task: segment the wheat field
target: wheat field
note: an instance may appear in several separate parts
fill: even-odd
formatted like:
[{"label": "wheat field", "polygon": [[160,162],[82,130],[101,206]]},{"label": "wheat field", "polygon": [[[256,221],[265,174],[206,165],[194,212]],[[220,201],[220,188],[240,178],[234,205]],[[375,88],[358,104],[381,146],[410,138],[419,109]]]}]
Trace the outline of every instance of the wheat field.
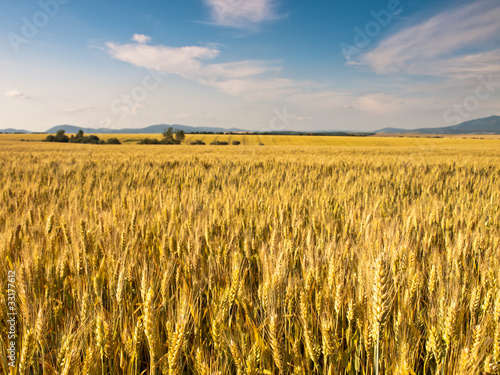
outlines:
[{"label": "wheat field", "polygon": [[[500,374],[500,140],[364,138],[338,141],[338,147],[293,145],[299,138],[291,137],[289,146],[251,146],[259,141],[239,146],[115,146],[65,145],[0,139],[0,312],[2,373],[9,374],[398,374]],[[15,367],[9,364],[8,292],[11,272],[15,273],[17,324]]]},{"label": "wheat field", "polygon": [[[324,146],[349,147],[353,146],[360,147],[402,147],[411,146],[415,147],[436,146],[481,147],[481,148],[498,146],[500,138],[498,135],[448,135],[436,137],[432,135],[394,136],[387,134],[380,134],[376,136],[363,137],[349,136],[311,136],[289,135],[264,135],[242,134],[186,134],[185,145],[197,140],[204,142],[207,146],[214,141],[230,142],[238,141],[243,145],[253,146],[261,144],[268,146]],[[160,140],[164,137],[160,134],[108,134],[94,133],[101,139],[105,141],[111,138],[117,138],[125,145],[135,145],[143,138],[154,138]],[[43,141],[48,134],[0,134],[0,145],[11,146],[12,142],[25,141]]]}]

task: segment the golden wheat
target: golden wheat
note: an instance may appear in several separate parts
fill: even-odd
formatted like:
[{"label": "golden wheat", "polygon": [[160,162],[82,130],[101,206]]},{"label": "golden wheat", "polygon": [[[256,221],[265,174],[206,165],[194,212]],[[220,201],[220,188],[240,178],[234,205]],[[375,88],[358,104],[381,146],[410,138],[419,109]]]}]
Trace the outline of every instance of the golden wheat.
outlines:
[{"label": "golden wheat", "polygon": [[[389,148],[378,147],[364,139],[358,146],[320,147],[295,146],[220,148],[112,146],[101,148],[29,143],[0,150],[0,266],[2,279],[0,330],[7,336],[8,271],[16,272],[17,312],[16,371],[11,371],[5,355],[0,358],[1,373],[38,374],[296,374],[467,374],[500,372],[500,153],[497,142],[464,141],[433,147],[429,140],[392,140]],[[0,352],[7,353],[7,340],[0,341]]]}]

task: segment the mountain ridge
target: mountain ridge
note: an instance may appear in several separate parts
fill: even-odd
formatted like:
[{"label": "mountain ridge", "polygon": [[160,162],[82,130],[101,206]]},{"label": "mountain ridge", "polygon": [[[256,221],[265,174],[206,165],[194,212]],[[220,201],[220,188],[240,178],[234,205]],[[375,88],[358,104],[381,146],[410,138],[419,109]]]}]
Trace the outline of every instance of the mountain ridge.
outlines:
[{"label": "mountain ridge", "polygon": [[59,130],[65,130],[66,133],[70,134],[77,133],[80,129],[85,133],[112,134],[160,134],[169,127],[171,127],[175,130],[182,130],[187,133],[198,132],[247,132],[243,129],[233,128],[228,129],[216,127],[195,127],[184,125],[175,124],[171,125],[165,124],[156,124],[158,125],[153,125],[143,128],[118,129],[104,128],[87,128],[70,125],[61,125],[55,126],[47,130],[46,133],[55,133]]},{"label": "mountain ridge", "polygon": [[[500,116],[495,115],[488,117],[466,121],[456,125],[441,127],[436,127],[408,129],[389,127],[378,130],[371,133],[392,134],[418,134],[451,135],[469,134],[486,135],[500,135]],[[117,129],[105,128],[89,128],[65,124],[52,127],[44,132],[50,134],[56,133],[59,130],[64,130],[69,134],[75,134],[81,129],[84,133],[95,134],[161,134],[166,128],[171,127],[175,130],[182,130],[187,133],[202,132],[211,132],[215,133],[228,132],[257,132],[238,128],[204,127],[198,127],[176,124],[171,125],[165,124],[159,124],[153,125],[143,128]],[[359,133],[361,132],[347,131],[289,131],[290,134],[299,133]],[[1,133],[36,133],[20,129],[7,128],[9,129],[0,129]]]},{"label": "mountain ridge", "polygon": [[466,134],[489,135],[500,135],[500,116],[494,116],[466,121],[456,125],[443,127],[423,128],[411,129],[393,128],[391,127],[378,130],[377,133],[392,134],[398,133],[401,134],[410,134],[408,133],[418,134],[453,135]]},{"label": "mountain ridge", "polygon": [[8,129],[0,129],[0,132],[3,133],[26,133],[24,134],[32,133],[32,132],[20,129],[6,128]]}]

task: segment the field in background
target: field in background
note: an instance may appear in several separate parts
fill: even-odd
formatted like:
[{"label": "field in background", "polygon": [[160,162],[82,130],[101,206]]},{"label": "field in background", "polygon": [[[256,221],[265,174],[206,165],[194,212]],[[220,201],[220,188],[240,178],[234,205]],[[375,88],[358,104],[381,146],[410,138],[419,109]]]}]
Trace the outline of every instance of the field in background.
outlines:
[{"label": "field in background", "polygon": [[[262,143],[266,146],[278,145],[301,146],[357,146],[396,147],[400,146],[404,147],[409,146],[465,146],[467,147],[476,145],[487,147],[495,145],[500,145],[500,136],[452,136],[441,138],[437,138],[417,136],[389,136],[385,135],[366,137],[309,136],[256,135],[247,135],[243,134],[229,135],[205,134],[186,134],[186,138],[184,143],[188,144],[193,141],[198,140],[205,142],[207,146],[214,141],[221,141],[228,142],[239,141],[243,145],[258,145]],[[100,138],[104,140],[111,138],[117,138],[125,145],[129,145],[136,144],[140,139],[147,138],[151,138],[162,139],[162,135],[142,134],[95,134]],[[47,134],[0,134],[0,142],[25,140],[30,141],[40,141],[46,138]]]},{"label": "field in background", "polygon": [[374,136],[379,137],[410,137],[415,138],[415,137],[419,138],[440,137],[446,138],[467,139],[500,139],[500,135],[494,134],[448,134],[438,135],[434,134],[430,135],[428,134],[406,133],[398,134],[400,133],[387,133],[389,134],[382,133],[378,133]]},{"label": "field in background", "polygon": [[[20,142],[0,134],[0,331],[0,368],[8,374],[7,351],[7,271],[16,271],[19,374],[348,374],[498,374],[500,367],[500,153],[499,140],[321,137],[248,137],[246,146],[203,146],[91,145]],[[331,145],[309,147],[324,141]],[[304,142],[304,146],[286,144]]]}]

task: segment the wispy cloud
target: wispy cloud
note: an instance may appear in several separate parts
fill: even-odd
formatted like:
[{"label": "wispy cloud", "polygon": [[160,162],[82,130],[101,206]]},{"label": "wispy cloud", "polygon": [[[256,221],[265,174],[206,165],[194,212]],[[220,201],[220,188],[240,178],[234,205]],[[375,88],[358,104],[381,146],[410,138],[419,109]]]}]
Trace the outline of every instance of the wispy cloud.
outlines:
[{"label": "wispy cloud", "polygon": [[419,63],[413,63],[408,65],[407,72],[411,74],[444,76],[461,79],[470,78],[474,78],[481,75],[490,74],[500,72],[500,49],[490,51],[435,60],[423,61]]},{"label": "wispy cloud", "polygon": [[298,88],[302,83],[289,79],[272,76],[281,70],[273,62],[252,60],[212,64],[207,62],[220,55],[220,50],[215,47],[188,46],[177,48],[162,45],[128,44],[122,45],[114,43],[107,43],[108,52],[114,58],[134,65],[181,76],[207,86],[213,87],[226,94],[236,96],[243,96],[252,100],[274,99],[298,92]]},{"label": "wispy cloud", "polygon": [[149,68],[167,73],[177,74],[183,76],[188,76],[202,67],[202,60],[213,59],[219,54],[219,50],[213,48],[209,48],[196,46],[189,46],[176,48],[160,45],[156,46],[141,44],[127,44],[123,45],[112,43],[107,43],[108,51],[113,58],[141,67]]},{"label": "wispy cloud", "polygon": [[[221,63],[210,63],[216,58],[222,58],[220,49],[216,46],[207,47],[189,46],[178,48],[161,45],[149,45],[137,43],[125,44],[107,43],[108,51],[114,58],[137,66],[177,75],[206,86],[212,87],[225,94],[256,102],[260,101],[288,103],[305,111],[300,117],[299,121],[313,121],[309,111],[326,114],[330,118],[345,116],[352,118],[356,116],[403,116],[423,108],[434,109],[437,105],[431,101],[413,97],[408,97],[380,92],[370,93],[357,93],[340,90],[327,89],[323,83],[303,81],[280,76],[281,70],[276,62],[251,60]],[[178,120],[211,120],[202,114],[194,114],[190,112],[182,112],[177,115]]]},{"label": "wispy cloud", "polygon": [[498,59],[500,50],[485,52],[482,48],[484,43],[496,40],[500,32],[500,3],[496,0],[480,0],[458,7],[457,9],[444,11],[421,23],[407,28],[384,40],[374,49],[361,57],[361,63],[370,67],[376,72],[381,74],[402,73],[460,77],[485,72],[499,71]]},{"label": "wispy cloud", "polygon": [[15,98],[28,99],[29,97],[25,94],[17,90],[11,90],[6,92],[3,94],[7,97]]},{"label": "wispy cloud", "polygon": [[211,15],[214,23],[221,26],[240,28],[252,28],[263,22],[275,20],[282,18],[276,11],[276,0],[204,0],[206,4],[210,7]]}]

